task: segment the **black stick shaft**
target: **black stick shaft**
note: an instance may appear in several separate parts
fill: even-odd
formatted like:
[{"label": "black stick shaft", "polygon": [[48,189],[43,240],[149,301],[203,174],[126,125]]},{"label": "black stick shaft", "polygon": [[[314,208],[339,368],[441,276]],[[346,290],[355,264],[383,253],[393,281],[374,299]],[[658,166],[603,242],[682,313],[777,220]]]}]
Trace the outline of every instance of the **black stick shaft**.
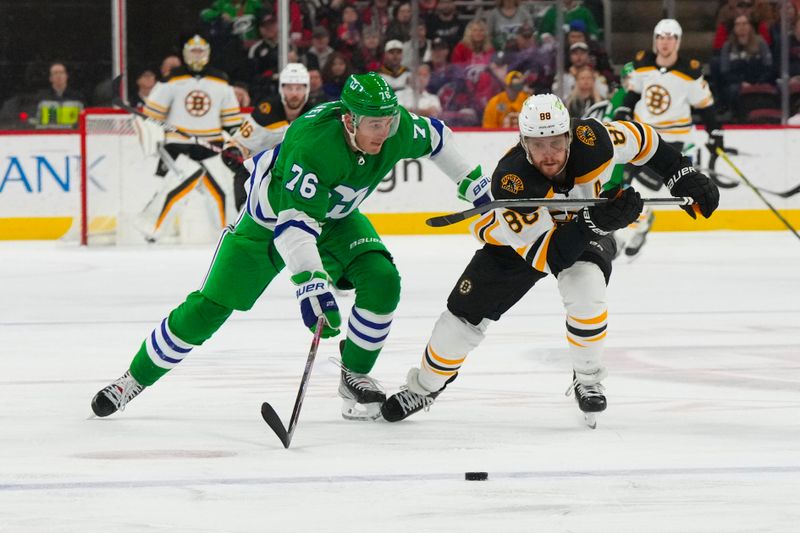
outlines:
[{"label": "black stick shaft", "polygon": [[717,148],[717,153],[731,168],[739,177],[758,197],[773,213],[799,240],[800,236],[797,231],[761,193],[730,159],[723,149]]}]

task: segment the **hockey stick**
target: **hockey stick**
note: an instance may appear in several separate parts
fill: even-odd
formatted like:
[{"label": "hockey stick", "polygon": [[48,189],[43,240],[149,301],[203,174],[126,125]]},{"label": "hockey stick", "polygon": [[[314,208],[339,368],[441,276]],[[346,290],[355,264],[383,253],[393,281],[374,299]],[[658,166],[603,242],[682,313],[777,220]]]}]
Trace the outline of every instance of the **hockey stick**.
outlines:
[{"label": "hockey stick", "polygon": [[301,381],[289,423],[288,430],[284,427],[279,416],[275,410],[268,402],[264,402],[261,407],[261,413],[264,420],[276,434],[283,444],[285,449],[289,448],[297,423],[309,380],[314,361],[318,350],[322,332],[326,322],[323,314],[318,320],[316,327],[305,368]]},{"label": "hockey stick", "polygon": [[771,205],[761,193],[729,158],[725,151],[720,148],[717,148],[716,152],[731,168],[748,187],[750,187],[759,198],[775,215],[798,239],[800,239],[800,235],[790,223],[780,214],[776,208]]},{"label": "hockey stick", "polygon": [[[432,227],[441,227],[451,225],[497,208],[534,207],[563,208],[580,208],[586,206],[598,205],[607,202],[608,198],[582,199],[529,198],[531,199],[515,199],[495,200],[480,206],[463,211],[430,218],[426,220],[426,224]],[[675,198],[643,198],[644,204],[655,205],[670,205],[687,206],[695,203],[690,197],[679,197]]]},{"label": "hockey stick", "polygon": [[760,191],[782,198],[789,198],[799,193],[800,193],[800,185],[798,185],[793,188],[783,192],[779,192],[761,188],[759,186]]}]

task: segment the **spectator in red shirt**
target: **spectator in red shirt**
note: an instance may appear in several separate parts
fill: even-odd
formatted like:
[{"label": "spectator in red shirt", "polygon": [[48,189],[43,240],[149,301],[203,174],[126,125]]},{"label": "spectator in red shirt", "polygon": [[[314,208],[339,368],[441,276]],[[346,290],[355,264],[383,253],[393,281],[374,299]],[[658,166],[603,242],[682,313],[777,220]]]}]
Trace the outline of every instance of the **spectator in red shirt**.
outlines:
[{"label": "spectator in red shirt", "polygon": [[380,45],[380,36],[377,29],[370,26],[363,28],[359,47],[353,53],[351,61],[355,73],[376,72],[380,70],[382,63],[382,58],[383,52]]},{"label": "spectator in red shirt", "polygon": [[371,0],[370,5],[361,12],[361,22],[366,26],[371,26],[377,29],[380,35],[384,35],[392,19],[390,8],[391,0]]},{"label": "spectator in red shirt", "polygon": [[[728,39],[733,26],[733,20],[742,15],[746,16],[749,20],[754,18],[754,0],[739,0],[736,5],[736,9],[732,20],[728,23],[722,22],[718,24],[713,43],[713,48],[715,52],[719,51]],[[757,31],[768,45],[772,45],[772,38],[770,34],[768,24],[763,20],[757,23]]]},{"label": "spectator in red shirt", "polygon": [[490,63],[494,51],[489,38],[487,25],[483,20],[475,19],[468,23],[461,41],[457,44],[452,53],[451,62],[455,64],[462,65],[480,64],[487,65]]}]

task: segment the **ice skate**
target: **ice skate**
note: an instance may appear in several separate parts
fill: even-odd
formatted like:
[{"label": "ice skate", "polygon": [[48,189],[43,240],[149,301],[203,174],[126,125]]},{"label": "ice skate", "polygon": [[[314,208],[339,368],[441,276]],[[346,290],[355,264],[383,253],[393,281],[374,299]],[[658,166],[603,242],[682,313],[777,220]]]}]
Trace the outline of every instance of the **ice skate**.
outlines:
[{"label": "ice skate", "polygon": [[631,235],[625,244],[624,252],[629,261],[633,261],[637,258],[645,243],[648,234],[652,226],[655,217],[651,209],[646,208],[639,220],[630,225]]},{"label": "ice skate", "polygon": [[370,421],[379,418],[381,414],[381,406],[386,400],[385,394],[377,381],[368,375],[354,372],[347,368],[336,358],[329,359],[341,368],[341,374],[338,392],[343,401],[342,408],[342,417],[348,420]]},{"label": "ice skate", "polygon": [[420,370],[417,368],[411,368],[408,373],[407,378],[407,384],[397,393],[391,396],[386,400],[381,409],[381,413],[384,419],[389,422],[396,422],[402,420],[415,413],[423,409],[427,411],[441,392],[446,388],[446,386],[456,378],[457,374],[451,377],[439,391],[429,393],[419,384],[418,377]]},{"label": "ice skate", "polygon": [[92,410],[97,417],[105,417],[110,415],[119,410],[124,410],[127,403],[140,394],[145,387],[140,384],[131,376],[130,371],[128,372],[97,393],[92,400],[91,405]]},{"label": "ice skate", "polygon": [[566,397],[570,395],[574,392],[579,408],[583,413],[587,426],[595,430],[597,423],[597,415],[606,409],[607,403],[604,393],[605,390],[602,384],[598,382],[590,384],[583,384],[573,371],[573,381],[570,385],[565,393]]}]

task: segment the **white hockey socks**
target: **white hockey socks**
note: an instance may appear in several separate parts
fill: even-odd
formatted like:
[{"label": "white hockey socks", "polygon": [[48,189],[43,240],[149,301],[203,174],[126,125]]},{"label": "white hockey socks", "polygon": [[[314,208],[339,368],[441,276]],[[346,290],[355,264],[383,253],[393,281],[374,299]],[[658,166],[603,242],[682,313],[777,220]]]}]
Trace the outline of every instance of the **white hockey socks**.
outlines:
[{"label": "white hockey socks", "polygon": [[445,311],[438,319],[422,359],[421,368],[415,383],[408,382],[409,390],[418,394],[426,395],[440,390],[450,378],[457,373],[465,360],[468,353],[480,344],[483,339],[489,320],[483,320],[478,326],[474,326],[465,320],[457,317],[449,311]]},{"label": "white hockey socks", "polygon": [[572,364],[579,382],[587,385],[598,383],[608,374],[602,363],[602,356],[606,337],[607,319],[606,285],[603,273],[596,264],[581,261],[562,271],[558,277],[558,286],[567,315],[566,321],[567,337]]}]

